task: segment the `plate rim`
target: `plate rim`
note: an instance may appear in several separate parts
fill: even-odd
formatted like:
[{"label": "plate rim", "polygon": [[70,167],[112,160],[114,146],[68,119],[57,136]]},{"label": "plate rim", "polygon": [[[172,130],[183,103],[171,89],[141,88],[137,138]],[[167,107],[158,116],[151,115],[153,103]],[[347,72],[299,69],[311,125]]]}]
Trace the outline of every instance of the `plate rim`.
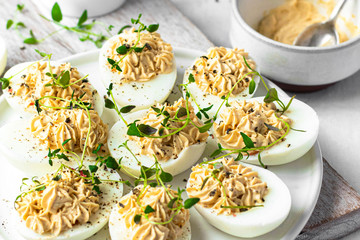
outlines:
[{"label": "plate rim", "polygon": [[[318,169],[316,176],[312,176],[317,180],[317,187],[313,189],[313,199],[305,206],[301,215],[282,237],[281,239],[295,239],[299,234],[306,224],[310,218],[314,210],[320,194],[322,184],[323,174],[323,158],[319,142],[317,139],[315,143],[309,151],[314,150],[315,158],[314,167]],[[91,59],[90,55],[93,57],[100,54],[100,49],[94,49],[96,50],[87,51],[76,54],[63,58],[56,60],[57,61],[67,61],[72,62],[77,61],[88,62],[85,60]],[[195,49],[179,47],[173,47],[174,55],[191,57],[195,58],[204,54],[204,52]],[[277,89],[280,95],[288,96],[283,90],[274,83],[264,77],[265,81],[269,84],[269,86]],[[0,111],[4,104],[8,104],[3,94],[1,94],[0,99]],[[4,234],[0,231],[0,236]]]}]

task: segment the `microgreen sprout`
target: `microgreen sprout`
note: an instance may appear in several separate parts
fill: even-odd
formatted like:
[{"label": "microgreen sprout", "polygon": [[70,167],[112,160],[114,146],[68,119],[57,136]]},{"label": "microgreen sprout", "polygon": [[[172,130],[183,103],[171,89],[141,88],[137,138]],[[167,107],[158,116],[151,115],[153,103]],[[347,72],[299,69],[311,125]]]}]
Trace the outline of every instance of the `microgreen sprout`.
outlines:
[{"label": "microgreen sprout", "polygon": [[[120,66],[119,65],[122,60],[126,58],[130,53],[134,51],[137,52],[141,52],[146,48],[151,49],[150,45],[148,44],[147,43],[140,47],[138,45],[140,41],[141,37],[141,32],[146,31],[150,32],[154,32],[158,30],[159,26],[159,24],[152,24],[148,26],[141,22],[141,18],[142,14],[139,14],[137,19],[131,18],[131,23],[135,25],[138,25],[138,27],[135,31],[137,32],[137,39],[133,46],[131,46],[128,44],[124,44],[116,48],[116,52],[120,55],[122,55],[122,56],[117,62],[113,59],[109,58],[107,58],[108,63],[111,65],[111,69],[115,69],[118,71],[122,72],[122,70]],[[122,33],[123,30],[129,27],[131,25],[127,25],[120,29],[119,33]]]},{"label": "microgreen sprout", "polygon": [[[173,180],[173,175],[163,170],[155,155],[153,155],[154,159],[154,164],[149,167],[142,165],[140,161],[136,157],[136,155],[132,152],[128,146],[127,141],[122,144],[118,147],[125,147],[131,154],[137,162],[140,167],[140,175],[137,177],[131,174],[131,176],[135,177],[134,185],[137,186],[140,182],[143,184],[137,195],[136,201],[138,205],[141,209],[142,213],[134,216],[134,221],[137,225],[143,217],[149,222],[153,224],[163,225],[171,222],[179,212],[183,209],[188,209],[195,205],[201,199],[197,198],[189,198],[184,201],[181,196],[185,190],[178,188],[177,193],[173,194],[169,191],[169,187],[165,185]],[[149,219],[149,215],[156,210],[149,205],[145,206],[141,204],[140,200],[146,193],[147,186],[154,187],[158,186],[164,188],[165,192],[169,197],[171,199],[168,204],[168,208],[173,212],[172,216],[165,222],[155,222]],[[122,169],[125,170],[125,168]]]},{"label": "microgreen sprout", "polygon": [[[96,47],[100,48],[102,46],[103,42],[113,35],[110,31],[115,27],[112,25],[108,25],[102,22],[94,20],[88,22],[88,15],[87,10],[84,10],[81,15],[78,19],[76,25],[70,26],[61,23],[63,19],[63,14],[59,5],[56,1],[51,10],[51,19],[48,18],[42,15],[40,15],[41,18],[58,26],[60,28],[41,38],[37,38],[31,29],[29,31],[30,36],[26,37],[21,33],[20,29],[25,29],[26,27],[24,23],[20,21],[17,21],[18,14],[22,12],[24,8],[24,4],[18,4],[13,19],[9,19],[6,24],[6,29],[14,29],[25,44],[38,44],[43,42],[47,39],[58,33],[63,30],[67,31],[72,32],[78,35],[80,41],[89,41],[94,43]],[[103,31],[99,32],[94,31],[96,25],[103,27]]]}]

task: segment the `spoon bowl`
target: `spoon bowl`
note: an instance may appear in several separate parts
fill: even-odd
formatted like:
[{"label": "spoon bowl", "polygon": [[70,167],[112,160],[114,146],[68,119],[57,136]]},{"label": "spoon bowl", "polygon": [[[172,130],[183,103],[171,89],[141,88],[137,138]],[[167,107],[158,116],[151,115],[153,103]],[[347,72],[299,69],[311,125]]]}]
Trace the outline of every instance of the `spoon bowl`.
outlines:
[{"label": "spoon bowl", "polygon": [[294,45],[297,46],[301,46],[320,47],[329,46],[339,44],[339,36],[335,28],[333,21],[328,21],[326,22],[316,23],[309,26],[302,32],[300,33],[294,41]]},{"label": "spoon bowl", "polygon": [[316,23],[309,26],[302,31],[293,42],[293,45],[297,46],[318,47],[330,46],[339,44],[339,37],[337,32],[335,28],[335,22],[339,14],[346,2],[346,0],[339,0],[337,4],[334,8],[328,20],[324,22]]}]

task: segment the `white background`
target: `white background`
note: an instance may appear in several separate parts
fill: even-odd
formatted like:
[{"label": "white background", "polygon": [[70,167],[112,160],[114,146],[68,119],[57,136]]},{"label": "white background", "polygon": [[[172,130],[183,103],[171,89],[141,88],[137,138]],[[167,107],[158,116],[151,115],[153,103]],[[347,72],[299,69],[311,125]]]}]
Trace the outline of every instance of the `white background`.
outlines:
[{"label": "white background", "polygon": [[[360,97],[360,71],[352,76],[327,89],[312,93],[302,94],[296,94],[297,98],[305,102],[314,108],[318,113],[320,120],[320,128],[319,139],[323,155],[328,161],[350,184],[356,190],[360,193]],[[171,0],[185,16],[187,16],[215,45],[220,46],[231,47],[228,35],[229,35],[231,8],[231,0]],[[360,239],[360,231],[358,231],[342,239],[346,240],[355,239]]]}]

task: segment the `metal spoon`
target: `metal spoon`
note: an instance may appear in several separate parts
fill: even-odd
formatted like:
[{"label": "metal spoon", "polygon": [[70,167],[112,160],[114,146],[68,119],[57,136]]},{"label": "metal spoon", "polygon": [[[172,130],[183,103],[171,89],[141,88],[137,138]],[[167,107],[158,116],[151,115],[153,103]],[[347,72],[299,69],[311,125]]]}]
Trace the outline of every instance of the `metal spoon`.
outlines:
[{"label": "metal spoon", "polygon": [[339,37],[337,32],[335,28],[335,22],[341,10],[345,4],[347,0],[339,0],[332,12],[328,20],[323,22],[313,24],[304,29],[297,37],[294,41],[292,45],[299,46],[309,46],[313,47],[328,46],[339,44]]}]

